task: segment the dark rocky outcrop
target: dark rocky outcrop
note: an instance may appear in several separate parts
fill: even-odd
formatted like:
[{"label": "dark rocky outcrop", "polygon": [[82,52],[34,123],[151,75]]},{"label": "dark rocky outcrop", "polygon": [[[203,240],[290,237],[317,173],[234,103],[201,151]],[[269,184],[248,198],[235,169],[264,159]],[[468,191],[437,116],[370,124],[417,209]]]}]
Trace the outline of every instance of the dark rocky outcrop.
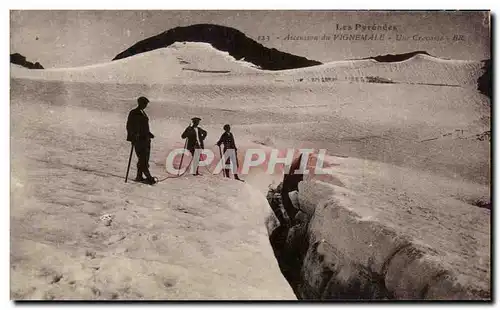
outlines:
[{"label": "dark rocky outcrop", "polygon": [[273,48],[270,49],[248,37],[239,30],[229,27],[211,24],[197,24],[189,26],[173,28],[160,34],[141,41],[115,56],[114,60],[122,59],[127,57],[161,48],[167,47],[175,42],[202,42],[209,43],[216,49],[227,52],[237,60],[243,59],[265,70],[280,70],[298,68],[312,66],[321,64],[321,62],[312,60],[280,51]]},{"label": "dark rocky outcrop", "polygon": [[489,60],[483,60],[482,63],[483,65],[482,69],[484,73],[479,77],[477,83],[479,92],[487,96],[491,99],[492,97],[492,77],[491,73],[492,69],[492,63],[491,59],[487,59]]},{"label": "dark rocky outcrop", "polygon": [[425,51],[413,51],[415,52],[411,52],[399,54],[391,54],[381,55],[364,58],[362,59],[371,59],[375,60],[379,62],[398,62],[407,60],[415,56],[420,54],[422,55],[426,55],[431,56],[430,54]]},{"label": "dark rocky outcrop", "polygon": [[26,57],[18,53],[15,53],[10,55],[10,62],[14,64],[20,65],[26,68],[31,69],[44,69],[44,67],[38,62],[33,63],[26,60]]}]

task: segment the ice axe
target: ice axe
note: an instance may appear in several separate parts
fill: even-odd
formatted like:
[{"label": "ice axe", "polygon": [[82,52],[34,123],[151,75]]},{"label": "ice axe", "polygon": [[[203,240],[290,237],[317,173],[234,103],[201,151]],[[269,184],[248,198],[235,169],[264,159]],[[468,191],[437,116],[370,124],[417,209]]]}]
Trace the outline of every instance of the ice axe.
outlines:
[{"label": "ice axe", "polygon": [[186,137],[185,142],[182,155],[181,154],[181,159],[178,171],[178,177],[180,174],[180,170],[182,167],[183,160],[185,151],[186,151],[187,143],[188,141]]},{"label": "ice axe", "polygon": [[128,163],[126,174],[125,180],[125,184],[127,182],[130,168],[132,156],[133,154],[134,145],[135,144],[131,143],[131,147],[130,152]]},{"label": "ice axe", "polygon": [[[219,150],[221,160],[223,160],[223,157],[220,145],[217,145]],[[227,172],[225,168],[224,167],[223,172],[224,177],[229,177],[228,173],[225,172]]]}]

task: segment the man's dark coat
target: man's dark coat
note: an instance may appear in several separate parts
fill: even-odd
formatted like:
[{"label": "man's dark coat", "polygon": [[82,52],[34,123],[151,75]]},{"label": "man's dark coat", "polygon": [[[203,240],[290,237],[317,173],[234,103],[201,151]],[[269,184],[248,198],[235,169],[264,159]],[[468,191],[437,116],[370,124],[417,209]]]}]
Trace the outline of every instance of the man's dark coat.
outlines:
[{"label": "man's dark coat", "polygon": [[150,132],[149,124],[149,120],[146,114],[138,107],[130,111],[128,118],[126,127],[127,129],[127,141],[134,143],[141,141],[149,140],[155,136]]},{"label": "man's dark coat", "polygon": [[196,136],[196,132],[195,130],[192,126],[188,126],[180,137],[183,139],[187,138],[187,144],[186,148],[190,151],[193,152],[195,149],[200,148],[204,149],[204,141],[207,136],[207,131],[206,131],[199,127],[197,127],[198,131],[198,138],[200,142],[199,146],[198,143]]}]

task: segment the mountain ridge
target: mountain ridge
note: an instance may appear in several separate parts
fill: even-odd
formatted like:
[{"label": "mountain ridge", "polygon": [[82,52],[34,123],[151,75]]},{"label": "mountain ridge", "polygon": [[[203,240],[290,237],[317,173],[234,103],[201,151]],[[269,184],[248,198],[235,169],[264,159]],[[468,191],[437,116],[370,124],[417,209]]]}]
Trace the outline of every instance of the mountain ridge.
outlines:
[{"label": "mountain ridge", "polygon": [[114,57],[113,60],[121,59],[142,53],[169,46],[176,42],[202,42],[209,43],[215,48],[221,51],[227,52],[237,60],[243,60],[250,62],[264,70],[280,70],[312,66],[323,64],[320,62],[280,51],[274,48],[268,48],[248,37],[242,32],[234,28],[219,25],[209,24],[196,24],[188,26],[173,28],[157,35],[148,38],[138,42]]},{"label": "mountain ridge", "polygon": [[432,55],[425,51],[415,51],[411,52],[394,54],[390,54],[380,55],[363,58],[361,59],[370,59],[374,60],[378,62],[399,62],[407,60],[412,58],[418,55],[425,55],[429,56],[440,59],[439,58]]},{"label": "mountain ridge", "polygon": [[22,66],[29,69],[44,69],[44,67],[38,62],[33,63],[29,61],[26,60],[26,57],[18,53],[14,53],[10,55],[10,62],[14,64]]}]

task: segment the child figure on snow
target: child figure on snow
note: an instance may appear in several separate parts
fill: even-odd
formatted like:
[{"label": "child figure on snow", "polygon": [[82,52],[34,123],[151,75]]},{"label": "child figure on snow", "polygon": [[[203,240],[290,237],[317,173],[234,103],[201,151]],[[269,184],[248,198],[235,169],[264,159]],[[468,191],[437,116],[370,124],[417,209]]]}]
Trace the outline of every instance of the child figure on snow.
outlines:
[{"label": "child figure on snow", "polygon": [[[233,172],[237,172],[238,167],[237,154],[237,150],[233,134],[230,131],[230,126],[231,125],[227,124],[223,126],[224,133],[221,136],[219,140],[216,144],[220,147],[221,144],[225,144],[224,145],[223,153],[225,154],[227,150],[234,150],[236,161],[237,162],[232,162],[231,157],[228,156],[228,157],[225,163],[226,165],[230,163],[230,161],[233,166]],[[229,173],[230,169],[224,169],[224,176],[229,178]],[[234,173],[234,179],[242,181],[239,177],[237,173]]]}]

